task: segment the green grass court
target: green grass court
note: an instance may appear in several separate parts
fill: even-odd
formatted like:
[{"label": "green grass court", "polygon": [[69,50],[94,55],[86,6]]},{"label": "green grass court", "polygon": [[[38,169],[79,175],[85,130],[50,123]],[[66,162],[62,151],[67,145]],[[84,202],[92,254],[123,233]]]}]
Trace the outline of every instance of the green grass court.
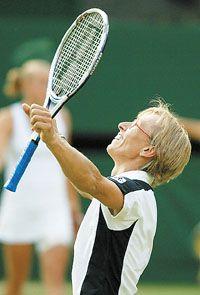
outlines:
[{"label": "green grass court", "polygon": [[[165,283],[161,284],[161,283],[157,285],[153,284],[140,284],[138,287],[138,295],[199,295],[200,293],[200,286],[196,285],[192,285],[180,284],[182,285],[174,284],[167,284]],[[30,282],[26,284],[23,295],[43,295],[44,291],[41,284],[37,282]],[[71,287],[68,283],[66,291],[66,295],[72,295]],[[4,294],[3,291],[3,282],[0,282],[0,294]]]}]

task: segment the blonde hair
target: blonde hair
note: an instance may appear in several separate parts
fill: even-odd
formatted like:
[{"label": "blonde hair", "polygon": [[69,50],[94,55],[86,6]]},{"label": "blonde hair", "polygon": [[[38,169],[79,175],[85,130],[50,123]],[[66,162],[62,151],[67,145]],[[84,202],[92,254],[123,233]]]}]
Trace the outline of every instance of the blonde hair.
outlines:
[{"label": "blonde hair", "polygon": [[187,164],[190,158],[191,152],[191,144],[187,133],[183,127],[179,123],[175,114],[169,110],[169,105],[164,102],[160,99],[154,100],[155,106],[149,108],[139,113],[138,116],[139,117],[145,114],[155,114],[159,116],[155,123],[155,127],[153,133],[151,137],[151,144],[155,147],[156,155],[154,159],[143,169],[151,175],[152,175],[154,180],[151,185],[155,187],[167,182],[175,178],[182,173],[183,169]]},{"label": "blonde hair", "polygon": [[33,59],[33,60],[26,61],[21,67],[15,68],[10,69],[7,74],[5,80],[5,84],[3,88],[3,91],[5,95],[11,98],[15,98],[21,95],[21,82],[26,76],[31,74],[33,75],[37,75],[38,71],[42,69],[42,68],[45,70],[49,70],[50,66],[48,62],[44,60],[37,59]]}]

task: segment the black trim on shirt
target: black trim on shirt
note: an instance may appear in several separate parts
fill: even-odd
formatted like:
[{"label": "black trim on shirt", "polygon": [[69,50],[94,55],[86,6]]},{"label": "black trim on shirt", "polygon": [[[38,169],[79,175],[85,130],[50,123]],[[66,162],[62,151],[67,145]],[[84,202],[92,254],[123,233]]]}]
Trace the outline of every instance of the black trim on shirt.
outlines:
[{"label": "black trim on shirt", "polygon": [[112,177],[108,177],[108,179],[114,182],[119,188],[122,192],[124,196],[125,195],[131,192],[136,191],[143,189],[146,191],[151,190],[153,191],[152,187],[147,183],[141,180],[136,179],[132,179],[125,177],[114,177],[110,176]]}]

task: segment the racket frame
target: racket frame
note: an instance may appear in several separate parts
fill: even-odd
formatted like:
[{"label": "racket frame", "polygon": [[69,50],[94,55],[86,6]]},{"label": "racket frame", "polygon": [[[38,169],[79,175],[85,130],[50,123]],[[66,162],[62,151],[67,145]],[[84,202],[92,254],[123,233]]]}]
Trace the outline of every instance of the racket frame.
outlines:
[{"label": "racket frame", "polygon": [[[107,39],[109,28],[108,17],[105,12],[97,8],[91,8],[79,15],[66,32],[60,42],[53,59],[51,65],[48,80],[46,95],[43,106],[49,109],[49,110],[53,119],[66,102],[81,88],[93,73],[102,55]],[[90,65],[83,75],[78,83],[78,86],[69,94],[63,95],[60,97],[57,96],[52,89],[53,77],[57,63],[58,58],[67,38],[76,27],[77,23],[83,19],[86,15],[96,13],[100,14],[103,20],[103,30],[102,34],[101,39],[96,49],[94,56]],[[7,181],[3,187],[13,192],[17,190],[16,189],[20,180],[26,169],[37,147],[40,140],[39,135],[34,131],[31,136],[31,138],[27,146],[21,155],[15,168],[9,179]]]},{"label": "racket frame", "polygon": [[[109,25],[108,18],[107,14],[103,11],[97,8],[92,8],[85,11],[79,15],[68,29],[64,35],[57,49],[51,64],[48,80],[47,90],[46,93],[46,97],[43,106],[49,109],[52,104],[53,106],[50,111],[52,117],[53,119],[63,106],[81,87],[83,87],[86,82],[93,73],[102,56],[107,40],[109,29]],[[78,22],[88,14],[92,13],[99,13],[102,18],[104,23],[102,36],[101,41],[98,46],[92,62],[88,70],[84,74],[79,82],[79,86],[73,91],[68,95],[64,95],[60,97],[57,96],[52,89],[51,85],[52,85],[54,71],[57,63],[58,58],[66,40],[76,26]],[[38,143],[39,141],[38,135],[35,131],[30,138]]]}]

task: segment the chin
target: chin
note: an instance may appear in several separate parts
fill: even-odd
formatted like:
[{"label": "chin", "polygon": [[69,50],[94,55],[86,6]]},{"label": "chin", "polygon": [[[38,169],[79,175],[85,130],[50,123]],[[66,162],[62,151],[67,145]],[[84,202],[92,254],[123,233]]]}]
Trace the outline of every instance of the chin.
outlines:
[{"label": "chin", "polygon": [[109,144],[106,149],[108,154],[111,155],[112,151],[112,147],[111,144]]},{"label": "chin", "polygon": [[109,153],[110,148],[110,144],[106,147],[106,151]]},{"label": "chin", "polygon": [[109,144],[106,149],[109,156],[113,159],[114,155],[114,150],[111,144]]}]

